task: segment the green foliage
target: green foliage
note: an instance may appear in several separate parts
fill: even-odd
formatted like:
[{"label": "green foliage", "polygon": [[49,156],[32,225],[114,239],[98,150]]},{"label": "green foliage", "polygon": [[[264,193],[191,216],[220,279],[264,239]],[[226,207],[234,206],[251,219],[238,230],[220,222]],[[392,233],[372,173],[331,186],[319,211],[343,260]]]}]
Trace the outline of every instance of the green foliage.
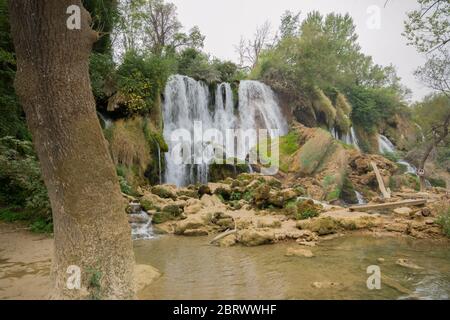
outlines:
[{"label": "green foliage", "polygon": [[299,135],[298,131],[293,131],[289,132],[288,135],[284,136],[280,138],[280,153],[283,155],[291,155],[298,151],[299,147]]},{"label": "green foliage", "polygon": [[297,201],[293,201],[289,203],[288,203],[286,207],[288,212],[294,213],[293,217],[294,217],[295,220],[304,220],[314,218],[319,216],[320,215],[319,208],[310,200],[301,200]]},{"label": "green foliage", "polygon": [[92,20],[92,26],[94,30],[101,32],[101,36],[99,40],[95,42],[93,46],[94,53],[107,54],[111,55],[112,51],[111,36],[114,26],[118,18],[117,1],[115,0],[83,0],[83,5],[89,12],[91,16]]},{"label": "green foliage", "polygon": [[[358,37],[355,32],[356,28],[350,15],[331,14],[324,16],[317,12],[311,12],[302,23],[299,32],[293,36],[284,37],[270,49],[263,52],[257,65],[251,73],[252,78],[261,79],[277,91],[302,102],[306,107],[312,105],[316,114],[318,124],[326,124],[330,129],[336,120],[339,130],[343,132],[347,131],[351,124],[349,119],[353,109],[352,119],[365,129],[373,130],[380,120],[391,116],[396,109],[402,105],[402,100],[407,90],[399,84],[399,80],[392,66],[384,67],[374,64],[372,58],[363,54],[358,43]],[[336,109],[330,101],[331,92],[340,92],[335,100]],[[344,100],[344,93],[349,101]]]},{"label": "green foliage", "polygon": [[421,126],[424,132],[426,140],[433,140],[433,131],[439,134],[443,134],[445,129],[443,124],[448,117],[450,117],[450,99],[446,96],[442,94],[432,94],[434,95],[427,96],[422,102],[418,103],[413,106],[413,117],[415,121]]},{"label": "green foliage", "polygon": [[39,164],[33,150],[31,142],[19,140],[11,137],[0,138],[0,203],[17,206],[33,212],[37,216],[45,217],[46,218],[51,216],[51,211],[46,189],[42,179]]},{"label": "green foliage", "polygon": [[442,228],[445,234],[449,237],[450,237],[450,206],[443,207],[439,215],[437,222]]},{"label": "green foliage", "polygon": [[6,0],[0,0],[0,137],[9,136],[13,136],[22,139],[31,139],[26,127],[24,115],[21,107],[18,102],[13,86],[14,82],[16,66],[14,48],[10,32],[9,17]]},{"label": "green foliage", "polygon": [[121,95],[123,99],[127,114],[148,114],[156,102],[159,96],[163,91],[168,78],[174,69],[173,60],[166,58],[162,58],[154,55],[146,56],[135,53],[137,52],[130,51],[125,55],[123,63],[118,67],[117,74],[117,84]]},{"label": "green foliage", "polygon": [[408,15],[408,19],[405,23],[405,32],[404,34],[408,40],[410,45],[414,45],[421,52],[427,52],[438,47],[446,44],[450,38],[450,2],[447,0],[418,0],[420,7],[418,10],[411,11]]},{"label": "green foliage", "polygon": [[331,101],[320,88],[315,88],[314,91],[313,106],[316,112],[320,116],[321,114],[324,118],[324,122],[328,125],[329,129],[333,127],[336,119],[336,110],[333,105]]},{"label": "green foliage", "polygon": [[446,188],[447,185],[445,180],[441,179],[438,178],[438,179],[429,178],[428,181],[429,179],[430,184],[434,187]]},{"label": "green foliage", "polygon": [[116,169],[119,181],[120,188],[122,193],[129,195],[134,195],[134,192],[132,187],[128,182],[126,178],[127,173],[126,175],[127,170],[126,168],[122,166],[118,166]]},{"label": "green foliage", "polygon": [[95,53],[91,55],[90,62],[90,74],[91,82],[93,93],[97,100],[103,101],[109,97],[113,88],[115,79],[115,64],[110,54],[105,54]]}]

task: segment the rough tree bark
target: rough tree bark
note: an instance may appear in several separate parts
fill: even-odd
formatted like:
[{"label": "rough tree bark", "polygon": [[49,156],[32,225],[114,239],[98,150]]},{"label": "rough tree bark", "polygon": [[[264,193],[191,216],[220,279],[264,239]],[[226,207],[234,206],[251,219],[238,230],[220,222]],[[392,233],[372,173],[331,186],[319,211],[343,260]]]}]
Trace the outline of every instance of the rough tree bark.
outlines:
[{"label": "rough tree bark", "polygon": [[[131,238],[117,177],[95,110],[95,103],[90,84],[88,62],[93,43],[97,40],[97,35],[90,27],[90,18],[80,0],[10,0],[11,29],[16,49],[17,61],[16,91],[24,108],[28,123],[41,164],[44,179],[48,190],[53,212],[55,247],[52,273],[55,278],[55,291],[54,298],[73,299],[87,298],[118,299],[134,298],[133,268],[134,260]],[[77,5],[81,10],[81,30],[68,30],[67,25],[67,7]],[[66,285],[69,276],[67,270],[72,264],[81,268],[82,290],[70,290]]]}]

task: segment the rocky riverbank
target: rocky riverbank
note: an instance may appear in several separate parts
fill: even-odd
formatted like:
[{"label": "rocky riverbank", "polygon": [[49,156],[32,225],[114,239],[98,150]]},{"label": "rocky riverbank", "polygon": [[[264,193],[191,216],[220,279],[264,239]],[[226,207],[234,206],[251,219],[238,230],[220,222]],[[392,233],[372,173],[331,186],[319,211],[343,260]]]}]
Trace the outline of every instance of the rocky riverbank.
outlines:
[{"label": "rocky riverbank", "polygon": [[[226,247],[237,245],[254,246],[295,240],[301,246],[315,246],[319,241],[344,234],[358,232],[369,233],[375,235],[385,235],[447,241],[441,227],[435,222],[440,209],[450,204],[449,198],[444,189],[435,189],[429,193],[415,193],[401,192],[395,193],[391,199],[386,200],[377,196],[367,200],[371,204],[391,204],[386,208],[360,211],[357,206],[351,208],[342,204],[332,205],[309,198],[304,189],[299,186],[287,186],[274,177],[264,177],[257,174],[242,174],[235,179],[229,178],[222,182],[178,188],[171,185],[163,185],[141,190],[140,203],[147,213],[153,217],[154,230],[158,233],[174,234],[180,236],[217,236],[211,243]],[[403,200],[417,198],[427,200],[418,206],[406,204],[402,206]]]}]

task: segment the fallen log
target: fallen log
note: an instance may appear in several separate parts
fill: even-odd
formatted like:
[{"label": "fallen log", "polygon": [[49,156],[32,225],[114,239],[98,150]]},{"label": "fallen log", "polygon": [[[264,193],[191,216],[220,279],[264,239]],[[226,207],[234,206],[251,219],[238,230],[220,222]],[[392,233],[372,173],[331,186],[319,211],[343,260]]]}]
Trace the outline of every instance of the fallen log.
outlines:
[{"label": "fallen log", "polygon": [[389,189],[386,189],[384,182],[384,181],[378,168],[375,162],[371,162],[371,165],[375,173],[379,187],[379,188],[385,199],[390,199],[391,197],[391,193]]},{"label": "fallen log", "polygon": [[212,240],[211,240],[210,244],[213,244],[226,237],[233,234],[237,233],[237,231],[235,228],[234,230],[230,230],[223,233],[219,235]]},{"label": "fallen log", "polygon": [[396,202],[379,204],[354,206],[349,208],[351,212],[360,211],[382,210],[388,209],[392,209],[400,207],[415,206],[421,206],[426,205],[428,201],[425,199],[419,199],[417,200],[407,200]]}]

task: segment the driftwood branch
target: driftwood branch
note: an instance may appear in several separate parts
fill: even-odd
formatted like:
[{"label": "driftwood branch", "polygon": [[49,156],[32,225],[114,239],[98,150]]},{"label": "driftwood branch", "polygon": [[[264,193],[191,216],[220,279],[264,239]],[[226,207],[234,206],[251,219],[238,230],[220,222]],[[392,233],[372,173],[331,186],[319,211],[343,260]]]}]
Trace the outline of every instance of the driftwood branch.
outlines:
[{"label": "driftwood branch", "polygon": [[400,207],[411,206],[422,206],[428,203],[426,199],[420,199],[418,200],[408,200],[396,202],[380,204],[370,205],[366,205],[350,207],[350,211],[354,212],[355,211],[366,211],[377,210],[392,209]]},{"label": "driftwood branch", "polygon": [[232,217],[234,224],[234,230],[229,230],[229,229],[223,233],[217,236],[213,239],[211,240],[210,244],[213,244],[226,237],[233,234],[236,234],[238,230],[237,229],[237,224],[235,219],[233,218]]},{"label": "driftwood branch", "polygon": [[371,165],[374,171],[378,182],[379,188],[382,193],[384,198],[386,199],[390,199],[391,197],[391,195],[390,190],[386,189],[383,179],[377,166],[375,163],[376,162],[371,162]]}]

